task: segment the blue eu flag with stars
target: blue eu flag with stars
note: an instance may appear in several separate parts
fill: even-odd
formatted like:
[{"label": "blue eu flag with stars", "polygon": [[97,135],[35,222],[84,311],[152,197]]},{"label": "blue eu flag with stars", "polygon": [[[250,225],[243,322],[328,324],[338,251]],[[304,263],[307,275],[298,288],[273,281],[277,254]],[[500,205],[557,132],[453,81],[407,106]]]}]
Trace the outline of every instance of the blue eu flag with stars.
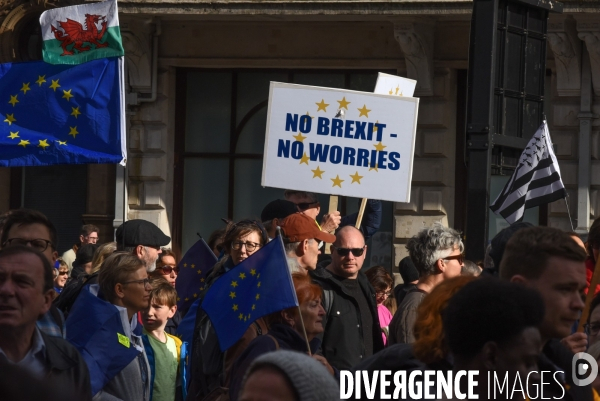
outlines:
[{"label": "blue eu flag with stars", "polygon": [[76,65],[52,65],[42,61],[0,64],[0,167],[53,165],[58,164],[125,163],[125,136],[122,58],[107,58]]},{"label": "blue eu flag with stars", "polygon": [[267,244],[254,254],[220,277],[209,289],[202,303],[202,307],[209,317],[216,332],[221,350],[225,351],[237,342],[244,334],[251,323],[262,316],[298,305],[297,299],[292,280],[288,267],[282,241],[279,237]]},{"label": "blue eu flag with stars", "polygon": [[178,295],[177,304],[178,310],[184,313],[189,309],[193,302],[197,300],[200,293],[204,288],[206,276],[211,270],[217,261],[217,259],[213,252],[201,237],[186,253],[178,265],[179,271],[176,282],[176,290]]}]

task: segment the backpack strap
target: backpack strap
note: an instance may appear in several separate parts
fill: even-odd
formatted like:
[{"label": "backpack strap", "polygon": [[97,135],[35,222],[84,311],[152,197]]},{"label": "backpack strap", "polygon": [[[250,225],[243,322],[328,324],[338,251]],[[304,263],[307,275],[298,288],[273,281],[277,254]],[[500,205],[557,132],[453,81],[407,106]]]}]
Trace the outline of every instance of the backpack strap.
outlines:
[{"label": "backpack strap", "polygon": [[275,337],[270,334],[265,335],[273,339],[273,340],[275,344],[275,348],[276,346],[275,350],[279,350],[280,348],[278,341]]},{"label": "backpack strap", "polygon": [[332,310],[333,298],[332,290],[324,289],[323,290],[323,303],[326,314],[326,316],[328,316]]}]

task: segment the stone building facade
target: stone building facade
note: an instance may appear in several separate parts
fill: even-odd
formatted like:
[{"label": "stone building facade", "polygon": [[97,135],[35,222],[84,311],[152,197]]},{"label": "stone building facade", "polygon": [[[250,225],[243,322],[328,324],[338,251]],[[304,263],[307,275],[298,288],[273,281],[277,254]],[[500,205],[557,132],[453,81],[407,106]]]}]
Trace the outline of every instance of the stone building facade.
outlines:
[{"label": "stone building facade", "polygon": [[[411,202],[389,205],[384,219],[393,243],[388,245],[394,266],[405,255],[404,242],[419,229],[436,221],[464,230],[466,221],[465,110],[471,0],[427,1],[309,0],[295,3],[283,0],[197,0],[175,1],[123,0],[119,2],[121,30],[126,51],[128,102],[128,168],[102,165],[86,166],[85,212],[73,218],[102,225],[105,240],[124,219],[143,218],[154,222],[173,238],[173,247],[184,250],[195,241],[196,231],[206,237],[219,224],[217,217],[242,218],[246,214],[259,215],[262,205],[282,192],[259,188],[254,174],[261,158],[260,121],[265,112],[265,85],[272,80],[369,90],[378,70],[394,73],[418,80],[416,94],[420,102]],[[578,228],[584,230],[597,215],[600,183],[599,141],[595,97],[600,91],[600,2],[565,2],[565,13],[551,15],[548,35],[547,88],[547,117],[568,192],[571,215]],[[77,1],[3,0],[0,6],[0,57],[3,62],[28,60],[37,57],[35,22],[43,10]],[[22,205],[27,178],[14,169],[1,169],[0,186],[11,189],[0,194],[1,210]],[[540,211],[539,222],[571,230],[565,202],[559,201]],[[253,194],[260,200],[252,204]]]}]

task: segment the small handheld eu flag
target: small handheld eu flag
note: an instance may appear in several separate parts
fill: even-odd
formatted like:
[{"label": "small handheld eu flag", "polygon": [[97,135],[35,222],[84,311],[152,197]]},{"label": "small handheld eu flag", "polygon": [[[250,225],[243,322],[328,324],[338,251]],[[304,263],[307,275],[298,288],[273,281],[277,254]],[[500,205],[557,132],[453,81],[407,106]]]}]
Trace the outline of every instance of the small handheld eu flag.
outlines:
[{"label": "small handheld eu flag", "polygon": [[198,298],[201,291],[204,290],[205,280],[208,274],[217,261],[216,257],[204,240],[200,238],[186,253],[178,265],[179,271],[176,283],[176,288],[178,296],[177,304],[178,310],[185,314],[190,307]]},{"label": "small handheld eu flag", "polygon": [[288,267],[281,237],[278,237],[219,278],[208,291],[202,303],[202,307],[209,317],[216,332],[221,350],[225,351],[237,342],[244,334],[251,323],[262,316],[298,305],[296,294]]}]

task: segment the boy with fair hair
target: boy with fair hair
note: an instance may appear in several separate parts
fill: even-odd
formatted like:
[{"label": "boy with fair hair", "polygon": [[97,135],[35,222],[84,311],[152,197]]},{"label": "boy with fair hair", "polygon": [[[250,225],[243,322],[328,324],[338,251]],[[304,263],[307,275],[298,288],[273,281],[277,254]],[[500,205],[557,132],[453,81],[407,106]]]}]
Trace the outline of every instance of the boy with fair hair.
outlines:
[{"label": "boy with fair hair", "polygon": [[175,401],[177,385],[181,384],[178,380],[179,364],[181,360],[182,340],[165,332],[165,327],[169,318],[173,317],[177,309],[176,303],[177,297],[176,291],[166,280],[162,279],[153,280],[148,309],[142,311],[143,331],[143,340],[151,371],[151,400],[156,401]]}]

